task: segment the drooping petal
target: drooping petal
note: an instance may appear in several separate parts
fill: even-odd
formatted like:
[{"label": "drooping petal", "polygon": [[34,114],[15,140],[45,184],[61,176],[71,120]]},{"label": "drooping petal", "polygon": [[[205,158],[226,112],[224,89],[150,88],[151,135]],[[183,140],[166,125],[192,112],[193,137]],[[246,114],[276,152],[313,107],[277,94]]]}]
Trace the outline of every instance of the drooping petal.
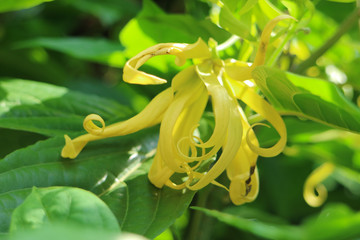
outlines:
[{"label": "drooping petal", "polygon": [[251,176],[251,183],[248,183],[249,179],[250,179],[248,175],[249,174],[244,174],[236,175],[236,177],[232,179],[229,189],[229,193],[231,201],[236,205],[240,205],[245,203],[254,201],[256,198],[258,194],[259,190],[259,182],[258,171],[256,167],[254,171],[254,172]]},{"label": "drooping petal", "polygon": [[[104,122],[101,117],[95,114],[90,114],[84,121],[85,129],[89,131],[89,133],[78,137],[74,139],[70,139],[66,134],[65,136],[66,143],[60,155],[64,158],[68,158],[75,159],[88,142],[106,138],[110,137],[121,136],[129,134],[154,125],[160,122],[165,111],[173,100],[173,93],[171,88],[168,88],[156,96],[140,113],[129,119],[122,122],[116,123],[106,127]],[[103,124],[101,128],[94,124],[93,121],[99,121]]]},{"label": "drooping petal", "polygon": [[153,160],[150,170],[148,174],[148,177],[151,183],[155,186],[161,189],[164,185],[170,178],[173,174],[175,172],[171,170],[163,163],[165,162],[161,159],[161,155],[159,149],[157,149],[157,152]]},{"label": "drooping petal", "polygon": [[[280,136],[280,138],[276,144],[269,148],[262,148],[253,144],[250,139],[254,133],[252,131],[248,131],[247,137],[247,141],[251,149],[258,154],[265,157],[272,157],[278,155],[284,148],[286,144],[287,138],[286,126],[285,126],[284,122],[278,112],[265,100],[260,96],[252,89],[242,82],[237,81],[233,81],[229,79],[230,84],[232,87],[237,98],[241,100],[246,104],[252,109],[264,117],[277,131]],[[266,125],[264,124],[254,124],[257,125]]]},{"label": "drooping petal", "polygon": [[[217,101],[221,102],[221,105],[217,105],[213,103],[215,114],[222,114],[215,116],[215,128],[213,133],[208,142],[211,140],[214,147],[209,151],[210,153],[215,149],[216,152],[211,154],[213,155],[223,146],[223,151],[220,157],[207,173],[200,177],[196,183],[186,186],[191,190],[198,190],[213,182],[227,167],[234,158],[241,144],[241,137],[243,133],[243,130],[241,122],[241,117],[236,99],[232,98],[227,92],[224,86],[221,85],[215,74],[211,69],[212,64],[208,62],[205,62],[197,66],[197,71],[201,79],[205,84],[212,97],[217,96]],[[200,146],[204,146],[204,144],[199,144]]]},{"label": "drooping petal", "polygon": [[234,100],[232,100],[229,108],[230,114],[228,127],[226,130],[226,138],[225,140],[226,144],[224,145],[222,153],[220,157],[207,173],[206,173],[194,184],[186,186],[191,190],[198,190],[213,182],[228,166],[235,156],[241,144],[241,139],[243,128],[242,130],[241,117],[237,107],[237,102]]},{"label": "drooping petal", "polygon": [[129,83],[146,85],[153,84],[162,84],[167,82],[166,80],[150,74],[138,70],[144,63],[152,57],[160,55],[174,55],[177,57],[175,63],[179,65],[183,65],[187,59],[192,58],[208,58],[212,56],[207,46],[200,37],[197,42],[193,44],[166,43],[158,44],[143,51],[134,57],[129,60],[125,65],[124,70],[124,75],[123,80]]},{"label": "drooping petal", "polygon": [[[160,148],[161,156],[169,168],[176,172],[183,172],[187,171],[182,166],[183,158],[187,153],[180,153],[178,147],[178,141],[184,136],[189,135],[190,130],[200,119],[194,119],[191,121],[197,121],[188,124],[187,129],[182,129],[181,120],[184,116],[182,113],[195,102],[205,94],[205,87],[196,74],[194,67],[189,67],[178,74],[174,77],[173,82],[180,81],[184,83],[182,87],[177,90],[173,101],[164,115],[160,130],[159,144]],[[201,113],[200,117],[204,109],[203,103],[197,110]],[[182,131],[182,134],[178,134]]]},{"label": "drooping petal", "polygon": [[[253,201],[256,197],[258,193],[259,189],[259,185],[258,176],[256,165],[258,154],[252,151],[247,143],[246,139],[248,131],[253,131],[246,119],[246,117],[242,109],[238,106],[240,112],[242,117],[243,133],[241,145],[235,157],[227,167],[227,175],[231,182],[230,183],[229,192],[231,201],[235,204],[239,205],[244,203]],[[250,134],[250,140],[254,146],[260,146],[254,134]]]},{"label": "drooping petal", "polygon": [[[326,199],[327,197],[327,191],[324,185],[321,184],[322,180],[323,181],[332,174],[335,169],[335,167],[333,163],[328,162],[323,164],[312,172],[307,179],[304,186],[304,190],[303,194],[305,200],[310,206],[315,207],[321,206]],[[315,190],[317,191],[317,195],[315,194]]]}]

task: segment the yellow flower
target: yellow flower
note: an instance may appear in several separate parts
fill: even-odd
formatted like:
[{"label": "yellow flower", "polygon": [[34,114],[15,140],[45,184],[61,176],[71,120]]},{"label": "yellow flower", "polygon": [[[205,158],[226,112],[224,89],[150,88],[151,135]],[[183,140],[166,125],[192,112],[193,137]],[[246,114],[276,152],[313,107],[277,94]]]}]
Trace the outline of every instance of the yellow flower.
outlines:
[{"label": "yellow flower", "polygon": [[[179,65],[183,65],[187,59],[193,59],[194,65],[183,70],[174,77],[169,88],[157,95],[142,112],[128,120],[105,127],[105,123],[100,116],[93,114],[86,117],[83,124],[88,134],[72,139],[65,135],[66,144],[62,151],[62,157],[74,158],[78,155],[88,142],[109,137],[125,135],[161,123],[159,140],[155,157],[148,175],[149,179],[156,187],[161,188],[165,185],[174,189],[183,189],[198,190],[211,183],[224,188],[228,190],[232,202],[237,205],[252,201],[257,197],[259,186],[258,171],[256,167],[257,156],[271,157],[279,154],[286,145],[286,129],[283,120],[273,107],[243,81],[252,79],[251,73],[255,67],[264,63],[266,50],[272,30],[279,21],[291,17],[287,16],[279,16],[270,21],[266,26],[261,36],[259,47],[253,65],[231,59],[224,61],[215,57],[212,51],[200,38],[195,44],[185,44],[171,43],[159,44],[145,50],[128,61],[124,68],[124,81],[135,84],[163,84],[166,80],[138,70],[146,61],[155,56],[168,54],[177,56],[175,62]],[[273,146],[269,148],[261,148],[254,132],[247,120],[245,113],[239,104],[238,99],[244,102],[253,110],[261,115],[276,129],[280,136],[280,140]],[[215,120],[215,127],[209,139],[203,141],[199,135],[195,133],[210,96]],[[230,183],[228,188],[217,182],[216,178],[226,170]],[[93,121],[99,121],[103,127],[96,126]],[[221,155],[214,159],[221,149]],[[256,125],[266,125],[258,122]],[[180,176],[180,180],[173,177]]]}]

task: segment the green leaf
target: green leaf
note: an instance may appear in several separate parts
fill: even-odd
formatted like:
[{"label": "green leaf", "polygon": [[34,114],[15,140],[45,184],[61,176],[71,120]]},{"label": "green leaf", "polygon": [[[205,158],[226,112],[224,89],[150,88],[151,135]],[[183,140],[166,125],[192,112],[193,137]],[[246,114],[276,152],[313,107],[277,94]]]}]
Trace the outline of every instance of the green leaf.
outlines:
[{"label": "green leaf", "polygon": [[103,0],[100,2],[96,0],[79,0],[75,1],[69,0],[62,1],[80,10],[91,14],[98,17],[104,25],[108,25],[113,24],[121,19],[125,17],[129,17],[129,15],[135,15],[139,7],[137,3],[133,1],[129,0],[124,0],[120,1],[114,0]]},{"label": "green leaf", "polygon": [[251,219],[242,218],[231,214],[225,213],[220,212],[216,210],[211,210],[203,208],[197,207],[192,207],[193,209],[201,211],[208,215],[216,218],[220,221],[242,230],[246,231],[263,238],[270,239],[302,239],[299,231],[294,227],[286,225],[281,224],[269,223],[259,221],[255,221]]},{"label": "green leaf", "polygon": [[117,102],[91,95],[86,95],[81,93],[70,91],[65,88],[47,84],[25,80],[15,79],[4,79],[0,81],[0,127],[28,131],[51,136],[67,134],[82,131],[82,121],[88,114],[95,113],[100,115],[106,120],[111,118],[122,119],[128,118],[133,113],[130,109],[117,103]]},{"label": "green leaf", "polygon": [[348,3],[356,2],[356,0],[327,0],[333,2]]},{"label": "green leaf", "polygon": [[120,233],[106,230],[80,226],[76,226],[68,224],[58,224],[54,226],[47,226],[40,229],[30,230],[25,231],[17,232],[11,235],[11,240],[65,240],[80,240],[84,239],[89,240],[126,240],[146,240],[142,236],[126,233]]},{"label": "green leaf", "polygon": [[24,9],[33,7],[42,3],[47,2],[54,1],[52,0],[4,0],[0,1],[0,12],[14,11]]},{"label": "green leaf", "polygon": [[250,26],[238,19],[234,17],[233,13],[230,10],[225,4],[221,9],[219,13],[219,25],[230,33],[238,35],[238,36],[250,41],[256,41],[255,37],[251,35],[250,28]]},{"label": "green leaf", "polygon": [[119,231],[120,229],[115,217],[109,208],[95,195],[87,191],[78,188],[64,187],[51,187],[38,189],[34,187],[30,195],[25,199],[23,203],[14,210],[12,215],[10,229],[10,233],[18,232],[23,230],[40,228],[47,225],[51,225],[60,223],[73,224],[90,228],[107,230],[110,231]]},{"label": "green leaf", "polygon": [[112,42],[108,40],[99,38],[71,37],[65,38],[43,38],[33,39],[17,43],[15,45],[16,48],[25,48],[42,47],[50,49],[61,52],[80,59],[96,62],[104,64],[115,67],[123,67],[126,61],[124,54],[124,47],[120,43]]},{"label": "green leaf", "polygon": [[161,189],[156,188],[148,181],[147,176],[143,174],[126,182],[126,184],[121,185],[118,189],[106,195],[102,196],[102,198],[110,207],[116,215],[121,225],[121,229],[124,231],[131,232],[143,235],[151,239],[155,237],[165,230],[169,225],[173,224],[178,217],[186,210],[195,193],[187,190],[185,193],[165,187]]},{"label": "green leaf", "polygon": [[360,132],[360,110],[344,97],[336,88],[333,84],[319,79],[299,77],[292,74],[285,75],[285,73],[279,70],[262,66],[255,69],[253,73],[254,80],[271,103],[284,115],[294,115],[310,119],[334,127],[355,132]]},{"label": "green leaf", "polygon": [[127,136],[103,140],[91,143],[85,148],[75,160],[61,159],[60,153],[64,143],[63,137],[58,137],[43,141],[29,147],[16,151],[0,161],[0,233],[8,230],[11,213],[16,207],[24,201],[32,186],[42,187],[57,186],[71,186],[86,189],[102,197],[104,201],[108,204],[120,223],[123,230],[130,231],[153,237],[165,230],[185,210],[190,203],[194,193],[190,191],[183,192],[166,188],[157,189],[147,181],[146,170],[139,171],[145,160],[149,159],[149,152],[154,149],[157,143],[157,134],[153,134],[155,129],[149,130]]},{"label": "green leaf", "polygon": [[254,235],[267,239],[325,239],[354,239],[360,235],[360,231],[359,227],[360,221],[360,213],[354,213],[350,208],[345,205],[339,204],[333,204],[325,207],[320,214],[314,217],[307,219],[306,222],[299,226],[291,226],[293,225],[275,223],[271,221],[261,220],[252,217],[248,219],[230,214],[198,207],[192,207],[195,209],[204,212],[205,214],[216,218],[222,222],[237,228],[251,233]]}]

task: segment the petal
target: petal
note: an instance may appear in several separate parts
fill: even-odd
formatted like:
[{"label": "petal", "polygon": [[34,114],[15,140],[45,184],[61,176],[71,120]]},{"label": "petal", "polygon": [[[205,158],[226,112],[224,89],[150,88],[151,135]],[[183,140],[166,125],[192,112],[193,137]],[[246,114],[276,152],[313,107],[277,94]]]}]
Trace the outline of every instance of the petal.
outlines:
[{"label": "petal", "polygon": [[174,55],[177,57],[175,61],[177,65],[183,65],[187,59],[192,58],[208,58],[212,56],[206,44],[199,38],[197,42],[193,44],[166,43],[158,44],[143,51],[131,59],[125,64],[123,77],[124,81],[129,83],[146,85],[151,84],[162,84],[167,82],[166,80],[150,74],[138,70],[144,63],[152,57],[160,55],[168,55],[166,54]]},{"label": "petal", "polygon": [[175,172],[171,170],[166,166],[165,165],[159,153],[159,150],[157,150],[157,154],[155,156],[149,172],[148,175],[148,177],[151,183],[157,187],[161,189],[164,185],[170,178],[173,174]]},{"label": "petal", "polygon": [[255,167],[257,162],[258,154],[252,151],[247,143],[246,139],[248,135],[248,131],[251,131],[252,133],[250,136],[251,143],[256,146],[259,146],[258,140],[255,136],[251,127],[247,121],[245,114],[242,109],[238,106],[242,118],[241,120],[243,128],[243,132],[241,145],[235,157],[231,162],[227,168],[227,175],[230,180],[234,179],[237,175],[241,175],[246,174],[250,177],[250,169]]},{"label": "petal", "polygon": [[[183,137],[189,135],[192,128],[198,121],[204,110],[205,106],[204,95],[206,96],[206,93],[204,85],[197,76],[193,66],[182,71],[177,75],[175,77],[173,81],[183,81],[184,83],[181,88],[178,89],[176,93],[173,101],[167,110],[161,123],[159,143],[161,154],[161,156],[164,160],[167,166],[174,171],[179,172],[186,172],[181,166],[183,161],[183,154],[180,153],[178,147],[178,141]],[[198,114],[196,118],[190,118],[188,122],[184,126],[184,118],[189,116],[185,116],[184,113],[193,103],[196,109],[197,107]],[[203,99],[200,105],[196,103],[199,99]]]},{"label": "petal", "polygon": [[238,150],[241,144],[241,138],[238,136],[242,136],[242,127],[240,114],[237,107],[237,103],[235,99],[231,102],[229,110],[230,112],[229,124],[226,130],[226,138],[224,142],[226,142],[223,148],[223,151],[220,157],[207,173],[202,176],[195,184],[188,186],[189,190],[198,190],[213,182],[228,166],[235,157]]},{"label": "petal", "polygon": [[251,177],[251,184],[247,184],[248,179],[249,179],[247,174],[239,175],[238,175],[231,181],[229,189],[229,193],[231,201],[236,205],[240,205],[246,203],[246,202],[250,202],[255,200],[258,194],[259,190],[259,180],[257,167],[254,171],[254,173]]},{"label": "petal", "polygon": [[[334,172],[335,168],[334,164],[328,162],[323,164],[312,172],[305,182],[303,195],[305,200],[310,206],[315,207],[321,206],[326,199],[327,197],[327,191],[325,187],[320,183],[323,181]],[[314,190],[318,191],[316,196]]]},{"label": "petal", "polygon": [[261,35],[259,47],[257,52],[255,58],[253,65],[251,67],[253,70],[256,66],[263,65],[265,61],[265,59],[267,47],[269,43],[272,31],[279,21],[286,19],[291,19],[296,20],[296,19],[289,15],[281,15],[274,18],[267,23]]},{"label": "petal", "polygon": [[[229,82],[237,98],[241,100],[246,104],[252,109],[264,117],[277,131],[280,136],[279,141],[273,146],[269,148],[262,148],[258,146],[253,144],[250,139],[252,135],[254,135],[253,131],[248,130],[247,139],[250,148],[256,153],[262,156],[267,157],[272,157],[278,155],[284,148],[286,144],[287,138],[286,127],[281,117],[277,111],[265,100],[262,97],[255,93],[255,91],[242,82],[237,81],[233,81],[229,78]],[[261,123],[253,125],[266,125]]]},{"label": "petal", "polygon": [[[140,113],[133,117],[125,121],[113,124],[105,128],[105,124],[101,117],[95,114],[90,114],[84,121],[84,125],[85,129],[89,131],[89,133],[78,137],[72,140],[67,136],[65,136],[66,143],[62,151],[61,156],[65,158],[70,158],[75,159],[88,142],[106,138],[110,137],[121,136],[129,134],[154,125],[160,122],[165,111],[168,107],[172,101],[173,97],[173,93],[171,88],[168,88],[156,96]],[[103,124],[102,128],[97,127],[92,121],[94,120],[99,121]]]}]

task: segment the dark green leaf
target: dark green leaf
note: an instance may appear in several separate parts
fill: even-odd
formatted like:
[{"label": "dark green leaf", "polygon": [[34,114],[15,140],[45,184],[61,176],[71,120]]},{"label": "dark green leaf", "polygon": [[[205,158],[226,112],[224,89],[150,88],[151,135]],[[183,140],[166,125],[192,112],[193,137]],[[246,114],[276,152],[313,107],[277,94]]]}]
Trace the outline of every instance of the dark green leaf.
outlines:
[{"label": "dark green leaf", "polygon": [[12,215],[10,229],[11,233],[17,232],[29,229],[41,228],[45,226],[61,223],[72,224],[85,227],[103,230],[114,231],[119,231],[120,229],[115,217],[109,208],[98,197],[87,191],[78,188],[64,187],[51,187],[38,189],[34,187],[30,195],[25,199],[23,203],[14,210]]},{"label": "dark green leaf", "polygon": [[70,0],[66,0],[65,2],[70,5],[71,5],[80,10],[91,14],[98,17],[104,25],[109,25],[114,23],[118,21],[127,16],[128,17],[134,15],[137,11],[139,7],[137,2],[129,0],[124,0],[120,1],[114,0],[103,0],[100,2],[96,0],[78,0],[74,1]]},{"label": "dark green leaf", "polygon": [[66,38],[43,38],[33,39],[17,43],[14,45],[18,48],[42,47],[62,52],[71,56],[85,60],[97,62],[108,65],[116,67],[123,67],[126,60],[123,52],[124,48],[120,43],[112,42],[105,39],[85,38],[86,37],[79,38],[71,37],[73,38],[68,37]]},{"label": "dark green leaf", "polygon": [[229,214],[220,212],[215,210],[211,210],[203,208],[197,207],[192,207],[193,209],[201,211],[210,216],[214,217],[223,222],[239,229],[250,232],[255,235],[268,239],[302,239],[300,232],[296,228],[291,226],[272,223],[268,223],[255,220],[251,219],[247,219],[239,217]]},{"label": "dark green leaf", "polygon": [[260,221],[256,219],[247,219],[230,214],[198,207],[192,207],[195,209],[201,211],[210,216],[214,217],[223,222],[242,230],[267,239],[328,239],[354,239],[360,236],[360,231],[359,227],[360,221],[360,213],[355,213],[345,205],[338,204],[336,205],[330,205],[324,208],[322,212],[318,215],[309,219],[303,224],[299,226],[295,226],[275,223],[270,221]]},{"label": "dark green leaf", "polygon": [[128,118],[133,113],[130,109],[121,105],[114,101],[90,95],[74,92],[62,87],[31,81],[15,79],[5,79],[0,81],[0,127],[34,132],[50,136],[68,134],[74,132],[78,132],[82,130],[82,121],[88,114],[95,113],[100,115],[105,119],[121,119]]},{"label": "dark green leaf", "polygon": [[122,137],[99,141],[88,145],[75,160],[62,159],[59,154],[64,144],[63,138],[59,137],[47,140],[17,151],[0,160],[0,231],[4,232],[8,230],[11,213],[24,199],[32,186],[42,187],[55,186],[70,186],[83,188],[102,196],[103,200],[110,206],[124,230],[144,234],[151,237],[155,237],[170,225],[189,205],[194,193],[189,191],[185,193],[165,188],[157,189],[147,181],[146,171],[137,172],[142,165],[144,160],[148,159],[148,153],[155,148],[157,141],[157,135],[153,133],[153,129],[145,132]]},{"label": "dark green leaf", "polygon": [[110,207],[115,213],[121,225],[121,229],[124,231],[132,232],[143,235],[151,239],[157,236],[173,223],[186,209],[191,201],[195,193],[187,190],[185,193],[165,187],[161,189],[154,187],[147,179],[147,175],[141,175],[128,181],[118,189],[102,197],[102,198]]}]

